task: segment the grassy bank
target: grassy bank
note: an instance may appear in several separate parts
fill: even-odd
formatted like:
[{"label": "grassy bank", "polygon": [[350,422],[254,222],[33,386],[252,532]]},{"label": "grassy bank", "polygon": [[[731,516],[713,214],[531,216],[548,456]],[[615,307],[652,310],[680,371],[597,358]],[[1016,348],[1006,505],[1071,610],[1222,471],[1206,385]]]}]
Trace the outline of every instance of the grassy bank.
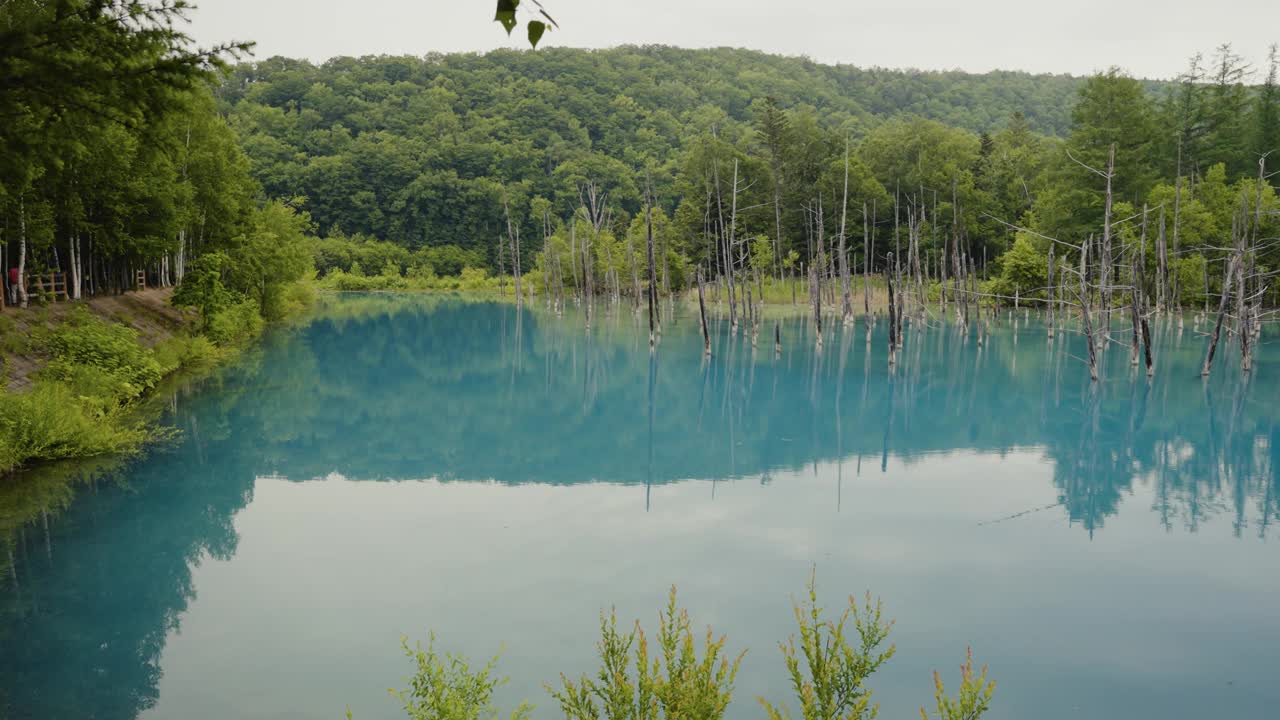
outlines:
[{"label": "grassy bank", "polygon": [[[263,331],[264,323],[253,301],[230,303],[208,316],[173,308],[168,290],[155,291],[19,310],[11,309],[0,315],[0,346],[3,350],[3,391],[0,395],[0,472],[9,472],[59,460],[125,456],[138,452],[146,443],[162,439],[170,432],[154,424],[154,413],[146,411],[146,401],[165,380],[203,372],[235,356]],[[294,314],[308,303],[308,289],[290,291],[287,313]]]}]

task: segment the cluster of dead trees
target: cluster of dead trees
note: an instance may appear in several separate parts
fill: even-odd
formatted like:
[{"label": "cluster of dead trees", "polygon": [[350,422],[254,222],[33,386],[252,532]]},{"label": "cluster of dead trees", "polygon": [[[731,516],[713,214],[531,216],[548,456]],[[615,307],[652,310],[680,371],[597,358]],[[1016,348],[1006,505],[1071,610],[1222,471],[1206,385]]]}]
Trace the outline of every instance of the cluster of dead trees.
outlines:
[{"label": "cluster of dead trees", "polygon": [[[1003,224],[1048,242],[1047,285],[1026,295],[1001,296],[983,289],[955,183],[951,186],[950,218],[939,218],[937,191],[921,187],[907,193],[895,188],[892,236],[878,254],[876,208],[863,202],[860,259],[850,241],[848,154],[846,147],[845,180],[838,214],[824,208],[821,195],[804,208],[808,222],[809,266],[800,263],[798,276],[805,279],[816,345],[821,347],[832,320],[847,328],[855,324],[856,260],[861,259],[863,315],[868,343],[882,310],[888,318],[888,363],[896,364],[908,321],[925,327],[952,319],[966,329],[975,324],[979,346],[987,335],[991,319],[1008,310],[1043,313],[1049,340],[1071,326],[1085,336],[1090,376],[1097,381],[1102,354],[1114,345],[1128,345],[1131,366],[1144,365],[1148,377],[1156,370],[1151,325],[1158,316],[1184,327],[1178,260],[1183,190],[1179,176],[1172,207],[1147,207],[1128,218],[1114,218],[1115,145],[1111,146],[1105,169],[1074,161],[1101,178],[1105,197],[1101,231],[1077,242],[1044,236],[1026,228]],[[1225,329],[1239,344],[1242,370],[1248,373],[1265,314],[1262,301],[1276,272],[1259,267],[1258,258],[1276,240],[1260,237],[1267,157],[1258,162],[1257,197],[1242,193],[1226,244],[1197,250],[1224,258],[1216,312],[1207,304],[1193,322],[1208,322],[1202,374],[1209,375]],[[754,348],[758,342],[765,288],[760,269],[751,257],[749,239],[738,235],[739,197],[745,189],[735,160],[727,194],[720,193],[719,166],[711,168],[704,214],[705,255],[695,269],[700,330],[706,355],[713,350],[706,317],[708,301],[726,303],[731,334],[748,328]],[[638,314],[647,297],[652,347],[659,339],[661,322],[649,185],[645,197],[647,271],[643,279],[637,262],[631,262],[630,289],[611,260],[602,279],[595,278],[593,244],[611,224],[610,210],[603,192],[590,181],[580,188],[580,206],[568,228],[574,300],[595,297],[598,283],[615,304],[627,293]],[[552,219],[543,215],[544,290],[550,307],[561,310],[566,299],[560,255],[551,249]],[[507,235],[498,244],[511,258],[517,297],[521,297],[521,256],[518,223],[508,222]],[[777,284],[790,281],[792,304],[797,304],[797,272],[772,258]],[[671,299],[664,254],[663,287]],[[1209,262],[1205,263],[1205,297],[1209,297]],[[592,302],[585,302],[587,327],[591,324]],[[630,234],[625,251],[635,258]],[[834,235],[827,230],[837,217],[839,226]],[[780,335],[775,328],[775,348],[781,348]]]}]

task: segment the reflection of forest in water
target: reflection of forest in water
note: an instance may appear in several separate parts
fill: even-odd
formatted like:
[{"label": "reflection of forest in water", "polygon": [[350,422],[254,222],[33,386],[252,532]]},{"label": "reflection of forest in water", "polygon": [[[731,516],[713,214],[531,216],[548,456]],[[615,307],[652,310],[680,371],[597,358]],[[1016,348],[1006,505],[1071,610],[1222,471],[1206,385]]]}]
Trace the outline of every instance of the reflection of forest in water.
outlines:
[{"label": "reflection of forest in water", "polygon": [[[908,333],[897,369],[887,368],[883,325],[866,341],[864,327],[828,330],[825,349],[815,354],[805,319],[782,319],[783,353],[774,355],[771,324],[761,330],[759,349],[716,322],[715,356],[704,361],[695,317],[669,317],[658,354],[648,353],[646,320],[624,308],[614,317],[602,314],[586,334],[580,315],[428,298],[359,297],[337,300],[306,326],[274,333],[241,363],[175,400],[170,420],[184,432],[182,441],[120,469],[106,463],[71,484],[49,474],[13,479],[0,492],[0,717],[77,717],[130,718],[156,702],[160,651],[193,596],[192,567],[206,557],[231,558],[237,546],[232,517],[252,499],[255,477],[271,473],[302,481],[335,473],[366,481],[422,478],[507,483],[665,483],[683,479],[761,478],[822,463],[856,464],[865,473],[887,468],[890,455],[910,465],[953,450],[1002,453],[1019,447],[1044,453],[1063,514],[1089,532],[1098,532],[1138,485],[1149,486],[1155,519],[1167,529],[1195,531],[1212,516],[1227,516],[1239,537],[1266,536],[1280,517],[1280,490],[1277,486],[1276,364],[1262,347],[1253,377],[1242,376],[1235,361],[1222,362],[1206,384],[1197,375],[1203,340],[1192,330],[1157,326],[1157,374],[1150,382],[1130,370],[1126,346],[1107,351],[1103,383],[1090,384],[1077,337],[1048,343],[1041,327],[1002,319],[984,345],[951,324]],[[982,492],[981,478],[956,478]]]}]

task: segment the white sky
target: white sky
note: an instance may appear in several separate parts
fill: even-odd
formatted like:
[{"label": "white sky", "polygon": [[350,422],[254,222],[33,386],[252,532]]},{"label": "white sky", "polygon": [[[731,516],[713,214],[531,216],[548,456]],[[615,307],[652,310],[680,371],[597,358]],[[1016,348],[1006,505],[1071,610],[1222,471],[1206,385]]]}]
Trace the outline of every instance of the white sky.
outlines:
[{"label": "white sky", "polygon": [[[544,44],[575,47],[608,47],[624,44],[660,44],[694,47],[735,46],[788,55],[805,55],[819,62],[900,68],[959,69],[976,72],[1003,69],[1085,74],[1116,64],[1139,76],[1158,78],[1176,76],[1194,51],[1210,52],[1225,41],[1260,68],[1270,43],[1280,41],[1280,3],[1276,0],[1076,0],[1052,3],[1041,0],[901,0],[545,0],[541,1],[562,27],[544,37]],[[492,19],[496,0],[198,0],[190,32],[202,46],[231,39],[257,41],[257,58],[281,55],[321,61],[337,55],[394,54],[422,55],[432,51],[484,51],[499,47],[526,47],[521,26],[509,40]]]}]

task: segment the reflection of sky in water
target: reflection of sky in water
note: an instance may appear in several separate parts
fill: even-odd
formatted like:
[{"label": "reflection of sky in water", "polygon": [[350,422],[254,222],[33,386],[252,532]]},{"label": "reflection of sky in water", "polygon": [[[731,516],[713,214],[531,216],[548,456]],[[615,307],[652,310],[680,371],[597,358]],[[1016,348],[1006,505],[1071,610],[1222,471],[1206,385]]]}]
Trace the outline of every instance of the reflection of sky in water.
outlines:
[{"label": "reflection of sky in water", "polygon": [[[578,317],[526,314],[516,326],[513,307],[365,297],[343,301],[310,326],[274,338],[178,407],[184,442],[129,468],[122,487],[101,483],[51,522],[48,558],[41,521],[27,527],[16,544],[18,585],[1,586],[0,705],[11,717],[133,717],[171,718],[337,716],[349,702],[359,718],[396,718],[399,710],[383,690],[405,675],[397,638],[437,629],[445,645],[480,657],[504,644],[505,701],[528,696],[547,718],[557,714],[541,683],[589,669],[597,610],[616,602],[621,618],[653,620],[668,585],[676,582],[695,619],[729,635],[731,649],[751,648],[738,681],[734,717],[758,717],[755,694],[787,695],[776,643],[791,632],[790,601],[815,563],[828,605],[869,588],[884,598],[900,651],[873,684],[888,716],[909,716],[928,696],[934,667],[950,681],[968,643],[1000,683],[994,718],[1265,716],[1280,698],[1270,676],[1280,662],[1280,557],[1273,546],[1277,518],[1275,370],[1264,345],[1251,387],[1242,388],[1237,357],[1225,352],[1207,389],[1197,377],[1202,342],[1189,324],[1180,341],[1163,327],[1155,381],[1131,383],[1125,350],[1108,352],[1104,384],[1091,391],[1077,340],[1048,346],[1040,328],[1001,326],[981,350],[950,326],[911,333],[895,374],[887,373],[880,326],[868,351],[862,326],[832,336],[816,360],[801,322],[785,321],[783,357],[775,358],[768,326],[757,351],[718,338],[715,357],[704,365],[695,320],[684,315],[666,329],[651,383],[644,318],[599,319],[588,338]],[[647,432],[652,387],[654,432]]]}]

